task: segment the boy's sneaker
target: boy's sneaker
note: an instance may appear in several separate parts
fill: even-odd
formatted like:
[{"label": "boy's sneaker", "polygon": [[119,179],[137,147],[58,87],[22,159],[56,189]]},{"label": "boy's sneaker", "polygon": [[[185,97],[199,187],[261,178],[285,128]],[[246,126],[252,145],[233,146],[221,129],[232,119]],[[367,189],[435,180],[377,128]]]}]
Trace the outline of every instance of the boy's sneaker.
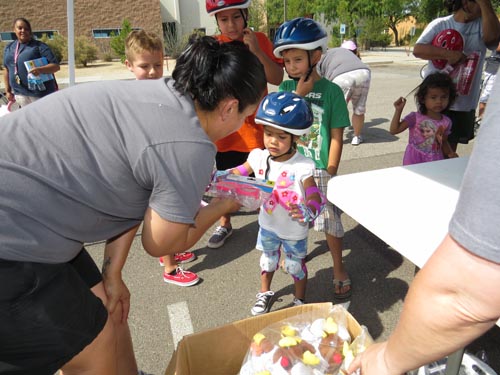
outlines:
[{"label": "boy's sneaker", "polygon": [[[188,252],[175,253],[174,255],[174,259],[177,264],[183,264],[191,262],[195,260],[196,260],[196,256],[194,253],[187,251]],[[164,266],[163,257],[159,257],[159,262],[162,267]]]},{"label": "boy's sneaker", "polygon": [[362,143],[363,141],[363,139],[361,135],[357,136],[354,136],[352,139],[351,144],[354,145],[358,145]]},{"label": "boy's sneaker", "polygon": [[224,245],[225,242],[228,237],[231,236],[231,235],[233,231],[231,226],[231,228],[227,228],[223,226],[218,226],[208,241],[207,246],[210,248],[219,248]]},{"label": "boy's sneaker", "polygon": [[177,267],[173,272],[169,273],[164,273],[163,277],[165,282],[173,284],[180,286],[190,286],[194,285],[199,282],[199,278],[196,273],[191,272],[183,270],[181,267]]},{"label": "boy's sneaker", "polygon": [[270,309],[272,304],[272,300],[274,295],[274,291],[266,291],[268,292],[257,293],[256,298],[257,296],[257,299],[252,309],[251,310],[252,315],[258,315],[263,314],[269,312]]},{"label": "boy's sneaker", "polygon": [[293,306],[300,306],[305,304],[305,301],[301,299],[294,297],[293,304]]}]

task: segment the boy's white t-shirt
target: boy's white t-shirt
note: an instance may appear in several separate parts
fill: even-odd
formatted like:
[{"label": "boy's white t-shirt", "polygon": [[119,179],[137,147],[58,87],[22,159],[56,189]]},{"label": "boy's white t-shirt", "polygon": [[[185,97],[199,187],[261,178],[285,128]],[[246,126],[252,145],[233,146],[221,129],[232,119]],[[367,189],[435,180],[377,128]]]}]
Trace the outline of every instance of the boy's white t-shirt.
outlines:
[{"label": "boy's white t-shirt", "polygon": [[[275,182],[287,180],[294,181],[287,189],[292,190],[297,193],[302,201],[304,198],[303,181],[309,177],[313,176],[315,165],[313,161],[299,153],[297,151],[289,160],[282,162],[278,162],[269,158],[269,171],[267,180]],[[277,204],[273,211],[268,213],[265,208],[261,206],[259,217],[259,225],[263,228],[273,232],[282,239],[291,240],[301,240],[307,238],[308,231],[309,227],[307,223],[304,224],[292,219],[289,215],[289,211],[279,204]],[[265,179],[269,154],[268,150],[255,149],[249,153],[248,161],[254,173],[256,178]],[[279,189],[275,184],[275,190]]]}]

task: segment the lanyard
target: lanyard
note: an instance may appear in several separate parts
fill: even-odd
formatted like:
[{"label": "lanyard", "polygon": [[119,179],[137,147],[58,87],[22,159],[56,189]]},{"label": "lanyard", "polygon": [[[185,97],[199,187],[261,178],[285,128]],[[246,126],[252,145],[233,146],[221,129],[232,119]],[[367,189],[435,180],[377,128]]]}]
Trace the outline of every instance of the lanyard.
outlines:
[{"label": "lanyard", "polygon": [[20,44],[18,40],[17,43],[14,56],[15,70],[14,72],[17,76],[18,72],[18,68],[17,63],[20,52],[19,50],[19,46]]}]

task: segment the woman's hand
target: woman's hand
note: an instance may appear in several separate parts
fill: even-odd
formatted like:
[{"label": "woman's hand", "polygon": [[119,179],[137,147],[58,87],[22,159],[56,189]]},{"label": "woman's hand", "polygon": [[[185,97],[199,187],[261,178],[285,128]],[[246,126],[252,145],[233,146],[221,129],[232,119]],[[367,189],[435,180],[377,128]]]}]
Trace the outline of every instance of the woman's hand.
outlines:
[{"label": "woman's hand", "polygon": [[125,322],[127,321],[130,308],[130,293],[127,287],[120,276],[113,275],[113,276],[103,276],[103,280],[104,288],[108,299],[106,307],[110,315],[115,311],[119,303],[121,306],[122,315],[120,318],[120,322]]},{"label": "woman's hand", "polygon": [[347,374],[352,375],[360,374],[361,375],[378,375],[382,374],[387,375],[401,375],[390,371],[384,358],[387,345],[387,342],[382,343],[374,344],[368,347],[366,351],[356,357],[347,370]]},{"label": "woman's hand", "polygon": [[38,76],[42,73],[39,68],[40,67],[36,67],[32,68],[29,72],[29,73],[35,75],[33,76]]}]

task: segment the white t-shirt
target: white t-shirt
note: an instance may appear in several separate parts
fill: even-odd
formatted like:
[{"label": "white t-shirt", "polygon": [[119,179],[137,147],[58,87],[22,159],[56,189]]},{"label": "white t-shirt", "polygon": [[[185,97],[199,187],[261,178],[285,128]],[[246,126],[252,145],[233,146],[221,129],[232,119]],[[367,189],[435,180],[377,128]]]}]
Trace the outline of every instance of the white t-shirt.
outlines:
[{"label": "white t-shirt", "polygon": [[[417,44],[431,44],[435,36],[440,32],[447,29],[453,29],[458,31],[462,36],[464,40],[464,54],[468,55],[474,52],[478,52],[480,56],[473,82],[472,83],[470,93],[465,96],[458,96],[455,102],[449,109],[459,111],[468,111],[475,110],[478,104],[480,93],[480,85],[484,61],[487,48],[483,41],[482,22],[480,18],[467,23],[461,23],[454,20],[453,15],[438,18],[429,23],[417,41]],[[431,63],[429,63],[429,70],[426,72],[431,73],[439,70]]]},{"label": "white t-shirt", "polygon": [[[300,201],[304,199],[303,181],[312,176],[315,168],[314,162],[296,151],[295,154],[288,160],[284,162],[277,162],[269,158],[269,171],[267,180],[275,182],[275,186],[273,193],[280,193],[284,189],[297,194]],[[309,228],[308,224],[300,223],[289,216],[288,211],[282,204],[277,204],[273,210],[266,209],[265,203],[260,209],[259,218],[259,225],[265,229],[274,232],[281,238],[288,240],[301,240],[307,238],[307,234]],[[269,151],[259,149],[255,149],[251,151],[247,160],[254,172],[256,178],[265,179]]]}]

